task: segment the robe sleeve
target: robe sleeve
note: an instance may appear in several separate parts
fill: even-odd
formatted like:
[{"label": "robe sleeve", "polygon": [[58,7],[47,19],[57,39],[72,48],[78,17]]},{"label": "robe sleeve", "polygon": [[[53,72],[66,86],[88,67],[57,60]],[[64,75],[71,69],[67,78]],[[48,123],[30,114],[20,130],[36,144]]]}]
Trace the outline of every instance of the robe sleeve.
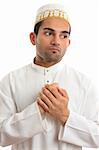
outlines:
[{"label": "robe sleeve", "polygon": [[93,148],[98,148],[99,146],[99,112],[99,101],[98,92],[96,92],[95,88],[91,83],[87,86],[85,86],[86,88],[84,96],[82,100],[84,100],[83,101],[80,112],[78,113],[71,110],[70,111],[70,115],[65,125],[60,127],[59,135],[58,137],[60,141],[62,141],[73,144],[79,146]]},{"label": "robe sleeve", "polygon": [[9,76],[8,76],[2,81],[2,85],[0,82],[0,146],[6,146],[11,145],[17,143],[21,143],[21,142],[26,140],[30,138],[35,135],[45,131],[45,128],[44,121],[41,115],[38,107],[37,102],[35,102],[26,107],[25,109],[20,112],[17,112],[16,110],[16,106],[14,101],[11,96],[11,91],[9,82]]}]

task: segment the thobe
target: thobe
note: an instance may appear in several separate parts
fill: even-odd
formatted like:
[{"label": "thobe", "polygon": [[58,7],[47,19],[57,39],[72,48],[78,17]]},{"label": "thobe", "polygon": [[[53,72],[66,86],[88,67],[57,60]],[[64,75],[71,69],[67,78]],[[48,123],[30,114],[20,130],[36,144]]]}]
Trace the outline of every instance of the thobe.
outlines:
[{"label": "thobe", "polygon": [[[89,79],[82,74],[78,72],[64,64],[63,65],[62,61],[48,68],[43,67],[37,65],[33,63],[27,65],[21,68],[11,72],[2,79],[0,83],[0,145],[5,146],[12,145],[12,150],[81,150],[83,146],[86,147],[96,148],[99,147],[99,121],[98,123],[99,100],[97,94],[93,85]],[[67,91],[69,98],[69,102],[68,106],[70,113],[68,120],[63,127],[59,122],[49,115],[47,113],[43,116],[41,115],[37,104],[37,100],[38,94],[41,90],[44,85],[53,83],[57,82],[61,88],[63,88]]]}]

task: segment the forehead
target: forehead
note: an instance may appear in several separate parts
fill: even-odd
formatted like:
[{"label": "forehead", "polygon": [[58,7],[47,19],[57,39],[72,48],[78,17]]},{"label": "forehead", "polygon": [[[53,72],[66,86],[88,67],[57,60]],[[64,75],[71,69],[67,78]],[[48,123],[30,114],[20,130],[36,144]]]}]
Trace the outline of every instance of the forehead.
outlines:
[{"label": "forehead", "polygon": [[68,22],[62,18],[54,17],[50,17],[46,19],[45,19],[42,24],[41,27],[42,28],[51,28],[55,30],[62,31],[66,31],[64,30],[69,31],[70,26]]}]

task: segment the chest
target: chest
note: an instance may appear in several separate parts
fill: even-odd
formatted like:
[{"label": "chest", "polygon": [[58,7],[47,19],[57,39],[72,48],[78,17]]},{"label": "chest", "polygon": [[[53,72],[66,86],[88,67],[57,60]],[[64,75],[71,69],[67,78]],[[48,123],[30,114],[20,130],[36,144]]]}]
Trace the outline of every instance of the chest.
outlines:
[{"label": "chest", "polygon": [[69,105],[70,109],[71,109],[76,112],[76,111],[79,112],[81,111],[81,108],[83,104],[84,95],[83,88],[82,90],[81,86],[76,79],[69,76],[68,75],[67,77],[65,72],[59,72],[55,74],[48,73],[47,71],[43,73],[45,74],[40,74],[38,73],[34,74],[18,79],[15,83],[13,91],[14,93],[14,97],[13,97],[15,101],[17,108],[18,112],[22,111],[25,108],[29,105],[36,101],[37,98],[39,93],[44,85],[56,82],[60,85],[59,86],[67,91],[69,98]]}]

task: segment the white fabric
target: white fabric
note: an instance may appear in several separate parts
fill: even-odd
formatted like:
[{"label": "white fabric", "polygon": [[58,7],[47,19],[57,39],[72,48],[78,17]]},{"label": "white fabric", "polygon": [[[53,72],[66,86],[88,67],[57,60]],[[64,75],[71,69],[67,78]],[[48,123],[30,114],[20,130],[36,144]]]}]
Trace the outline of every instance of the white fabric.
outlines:
[{"label": "white fabric", "polygon": [[[17,70],[10,73],[5,77],[4,77],[0,83],[0,145],[2,146],[13,145],[11,150],[71,150],[81,150],[82,146],[87,147],[92,147],[96,148],[99,147],[99,132],[98,111],[99,101],[96,94],[94,89],[90,81],[82,74],[78,72],[73,69],[68,67],[61,62],[49,68],[40,67],[34,64],[30,64]],[[69,98],[69,103],[70,115],[64,127],[61,125],[51,117],[46,115],[42,117],[39,111],[36,100],[39,92],[42,88],[48,81],[49,83],[58,82],[60,87],[64,88],[68,92]]]},{"label": "white fabric", "polygon": [[55,3],[53,4],[47,4],[41,7],[37,10],[37,16],[36,14],[35,24],[37,24],[37,23],[50,17],[54,17],[52,16],[56,17],[63,18],[70,23],[70,20],[68,15],[66,11],[66,9],[63,5]]}]

